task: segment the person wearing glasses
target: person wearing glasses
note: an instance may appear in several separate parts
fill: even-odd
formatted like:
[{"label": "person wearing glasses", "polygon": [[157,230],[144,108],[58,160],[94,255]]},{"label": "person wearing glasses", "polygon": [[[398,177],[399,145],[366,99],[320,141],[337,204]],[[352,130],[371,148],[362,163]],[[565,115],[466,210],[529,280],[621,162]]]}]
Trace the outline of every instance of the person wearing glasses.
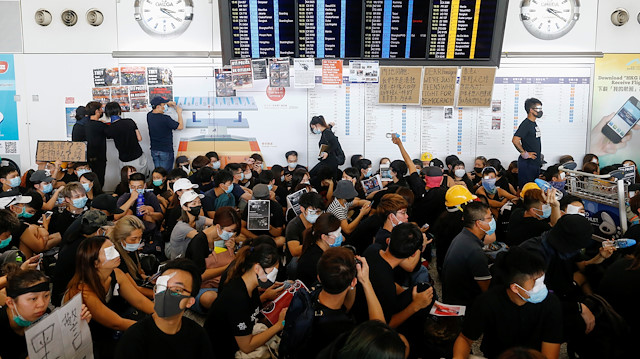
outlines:
[{"label": "person wearing glasses", "polygon": [[195,296],[199,291],[201,280],[198,269],[192,261],[184,258],[169,261],[163,268],[154,288],[154,307],[155,313],[137,322],[126,331],[118,344],[115,357],[120,358],[213,358],[213,353],[211,343],[204,329],[193,320],[183,316],[186,309],[196,304]]},{"label": "person wearing glasses", "polygon": [[535,121],[543,116],[542,102],[535,98],[530,98],[525,101],[525,110],[527,114],[527,118],[520,124],[512,139],[512,142],[520,154],[518,158],[518,184],[521,189],[525,183],[532,182],[539,176],[541,164],[541,130]]}]

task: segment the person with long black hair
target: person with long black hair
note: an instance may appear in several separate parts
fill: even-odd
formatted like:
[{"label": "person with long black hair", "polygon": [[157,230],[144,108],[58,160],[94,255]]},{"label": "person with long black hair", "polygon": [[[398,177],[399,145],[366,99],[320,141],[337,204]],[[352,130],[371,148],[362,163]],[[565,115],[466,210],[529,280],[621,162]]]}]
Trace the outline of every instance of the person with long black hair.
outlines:
[{"label": "person with long black hair", "polygon": [[322,114],[317,116],[314,116],[310,122],[310,128],[312,133],[321,135],[319,142],[319,149],[322,150],[319,155],[320,162],[310,171],[312,177],[319,173],[323,167],[327,167],[335,171],[335,178],[338,178],[338,166],[339,166],[345,163],[345,156],[337,137],[335,135],[331,130],[332,126],[327,124]]}]

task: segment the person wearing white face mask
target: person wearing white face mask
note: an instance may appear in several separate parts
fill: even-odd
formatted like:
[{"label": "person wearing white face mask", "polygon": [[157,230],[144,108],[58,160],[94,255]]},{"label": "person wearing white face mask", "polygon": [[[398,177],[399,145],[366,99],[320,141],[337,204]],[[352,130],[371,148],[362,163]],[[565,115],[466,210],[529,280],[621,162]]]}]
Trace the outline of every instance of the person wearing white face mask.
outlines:
[{"label": "person wearing white face mask", "polygon": [[294,150],[286,152],[285,156],[287,163],[284,167],[284,177],[285,175],[284,181],[286,185],[290,186],[292,179],[292,175],[295,170],[300,168],[304,169],[304,166],[298,164],[298,153]]},{"label": "person wearing white face mask", "polygon": [[8,166],[4,166],[0,167],[0,183],[2,183],[2,192],[5,192],[13,190],[17,192],[14,194],[20,194],[17,190],[21,183],[20,175],[17,169],[10,165]]},{"label": "person wearing white face mask", "polygon": [[578,214],[582,216],[586,215],[584,204],[580,198],[570,195],[565,195],[560,202],[560,208],[562,215],[571,214]]},{"label": "person wearing white face mask", "polygon": [[458,160],[452,163],[451,167],[451,171],[446,175],[448,176],[447,183],[448,187],[450,188],[455,185],[462,185],[469,189],[473,189],[473,183],[467,174],[464,162]]},{"label": "person wearing white face mask", "polygon": [[285,255],[289,277],[292,278],[291,274],[294,274],[297,267],[297,262],[302,252],[304,231],[312,227],[322,213],[324,208],[322,198],[318,193],[305,193],[299,198],[300,214],[290,221],[287,225],[285,235],[286,242],[285,251]]},{"label": "person wearing white face mask", "polygon": [[513,347],[524,347],[541,351],[547,359],[558,359],[560,350],[560,345],[563,341],[562,332],[562,307],[558,298],[547,290],[544,280],[545,263],[542,259],[522,248],[515,247],[498,259],[496,266],[505,278],[505,283],[495,286],[477,298],[472,307],[467,309],[462,332],[455,341],[453,358],[457,359],[468,358],[471,350],[472,343],[484,334],[481,346],[484,356],[494,358],[507,349]]},{"label": "person wearing white face mask", "polygon": [[313,117],[310,122],[309,126],[313,134],[320,135],[320,139],[318,143],[319,148],[322,152],[318,154],[318,159],[320,162],[309,171],[312,177],[320,173],[323,167],[329,168],[332,173],[335,172],[334,178],[337,178],[338,172],[338,166],[345,164],[345,156],[338,139],[332,131],[332,126],[327,124],[323,116],[319,115]]},{"label": "person wearing white face mask", "polygon": [[[254,333],[254,327],[257,323],[262,303],[276,298],[272,296],[265,296],[275,284],[278,274],[279,255],[277,247],[267,244],[262,244],[255,246],[245,246],[237,253],[235,262],[229,269],[223,291],[213,304],[204,325],[211,341],[216,343],[216,357],[225,358],[233,358],[238,350],[247,355],[265,344],[283,329],[286,312],[286,308],[281,311],[278,320],[269,328],[259,333]],[[260,294],[259,289],[267,289],[263,298]]]},{"label": "person wearing white face mask", "polygon": [[58,207],[58,211],[56,211],[51,215],[48,230],[50,234],[58,233],[63,234],[66,230],[75,220],[77,218],[84,213],[88,200],[86,193],[82,185],[78,182],[72,182],[64,186],[64,188],[60,193],[64,200],[63,205],[65,207]]},{"label": "person wearing white face mask", "polygon": [[48,211],[54,209],[60,193],[63,187],[60,187],[54,191],[54,181],[53,177],[49,176],[45,170],[38,170],[33,172],[29,178],[29,181],[33,184],[33,188],[42,196],[43,202],[42,211]]},{"label": "person wearing white face mask", "polygon": [[552,228],[561,216],[560,205],[555,195],[555,189],[552,189],[546,194],[537,188],[532,188],[521,191],[525,194],[522,199],[523,207],[514,210],[509,219],[509,223],[507,227],[505,243],[511,246],[519,244],[530,238],[535,237]]},{"label": "person wearing white face mask", "polygon": [[116,341],[114,337],[116,331],[124,331],[134,324],[134,320],[123,318],[117,311],[115,297],[121,297],[131,306],[145,313],[150,314],[154,313],[154,306],[152,302],[138,291],[132,282],[118,267],[121,260],[118,252],[111,241],[106,236],[95,236],[82,241],[78,247],[75,274],[68,284],[66,293],[63,298],[64,304],[77,294],[81,293],[83,301],[93,315],[93,319],[90,325],[94,348],[94,352],[103,357],[113,357]]},{"label": "person wearing white face mask", "polygon": [[185,253],[185,257],[192,260],[195,264],[201,276],[203,282],[199,293],[194,293],[196,301],[192,309],[197,312],[203,314],[209,309],[217,297],[222,273],[226,270],[228,265],[235,259],[236,239],[240,231],[241,223],[239,215],[233,207],[222,207],[218,210],[211,226],[195,234],[188,244]]}]

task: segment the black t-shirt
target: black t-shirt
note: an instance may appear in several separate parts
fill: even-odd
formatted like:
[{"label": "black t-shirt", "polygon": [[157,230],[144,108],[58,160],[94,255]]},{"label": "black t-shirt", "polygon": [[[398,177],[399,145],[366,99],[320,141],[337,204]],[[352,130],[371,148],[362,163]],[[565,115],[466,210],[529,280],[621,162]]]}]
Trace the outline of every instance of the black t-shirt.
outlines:
[{"label": "black t-shirt", "polygon": [[372,244],[375,236],[378,231],[384,224],[384,219],[377,215],[371,215],[360,221],[360,222],[350,236],[347,244],[353,245],[356,249],[357,253],[360,254],[364,252],[368,246]]},{"label": "black t-shirt", "polygon": [[73,222],[82,215],[83,212],[79,214],[74,214],[66,209],[61,213],[57,211],[52,214],[49,226],[49,233],[59,233],[64,234],[66,230],[70,227]]},{"label": "black t-shirt", "polygon": [[106,160],[106,136],[105,131],[108,125],[100,121],[94,120],[89,120],[85,126],[86,139],[87,143],[87,156],[88,160]]},{"label": "black t-shirt", "polygon": [[612,264],[606,271],[602,280],[598,291],[625,320],[631,328],[632,333],[632,337],[637,338],[640,333],[640,307],[636,304],[631,303],[640,297],[640,270],[628,270],[634,260],[627,258],[623,258]]},{"label": "black t-shirt", "polygon": [[211,252],[208,243],[206,235],[202,232],[200,232],[192,238],[189,242],[185,254],[185,258],[191,259],[195,264],[198,268],[201,275],[206,269],[206,259]]},{"label": "black t-shirt", "polygon": [[316,309],[322,311],[323,315],[314,322],[311,331],[311,336],[308,341],[299,353],[298,358],[314,358],[319,352],[330,344],[343,333],[351,331],[355,327],[356,323],[352,315],[346,312],[345,307],[338,310],[331,309],[317,302]]},{"label": "black t-shirt", "polygon": [[[269,212],[270,220],[270,226],[276,228],[280,228],[284,226],[286,222],[283,209],[281,205],[277,202],[273,200],[270,200],[270,214]],[[270,235],[269,230],[251,230],[252,233],[256,235]],[[242,214],[242,219],[247,222],[249,206],[247,206]]]},{"label": "black t-shirt", "polygon": [[[69,282],[75,274],[77,250],[84,238],[79,232],[71,238],[67,239],[68,242],[64,242],[58,254],[58,258],[54,270],[54,275],[52,281],[53,287],[51,300],[54,305],[60,305],[63,296]],[[121,263],[125,263],[123,259]]]},{"label": "black t-shirt", "polygon": [[137,138],[136,131],[138,128],[135,122],[131,119],[127,119],[123,118],[106,127],[105,132],[106,136],[113,139],[116,147],[119,153],[119,158],[121,162],[127,162],[132,161],[142,156],[143,152]]},{"label": "black t-shirt", "polygon": [[79,180],[77,175],[67,172],[65,172],[64,176],[57,182],[63,182],[66,184],[77,181]]},{"label": "black t-shirt", "polygon": [[314,242],[300,257],[298,264],[296,275],[297,279],[299,279],[308,287],[313,286],[317,281],[317,264],[323,253],[323,250]]},{"label": "black t-shirt", "polygon": [[179,331],[173,335],[167,334],[160,330],[152,317],[147,317],[139,321],[130,327],[123,335],[118,344],[115,357],[119,359],[140,359],[145,358],[154,359],[165,358],[169,359],[182,358],[194,358],[208,359],[215,358],[210,341],[204,329],[194,321],[188,318],[183,316],[181,326]]},{"label": "black t-shirt", "polygon": [[213,304],[204,325],[210,340],[215,347],[215,353],[218,358],[233,358],[235,353],[239,348],[235,336],[246,336],[252,334],[254,325],[257,323],[261,305],[259,293],[257,288],[249,295],[246,285],[242,278],[238,277],[226,284]]},{"label": "black t-shirt", "polygon": [[552,292],[539,304],[526,303],[520,307],[510,300],[503,286],[497,286],[478,297],[471,308],[467,311],[462,332],[468,339],[475,340],[484,335],[481,346],[482,353],[490,359],[498,356],[507,349],[518,346],[540,350],[542,342],[553,343],[562,343],[563,339],[562,326],[563,328],[561,303]]},{"label": "black t-shirt", "polygon": [[427,223],[431,224],[434,223],[441,213],[446,210],[445,203],[445,196],[447,189],[441,187],[433,188],[428,190],[425,188],[426,184],[417,172],[413,172],[410,176],[406,177],[409,185],[415,196],[413,207],[410,220],[421,226]]},{"label": "black t-shirt", "polygon": [[524,211],[521,207],[514,210],[509,219],[509,223],[507,227],[507,235],[505,241],[505,243],[511,246],[516,246],[522,243],[526,240],[541,235],[543,232],[551,230],[551,226],[547,220],[541,220],[531,217],[524,217]]},{"label": "black t-shirt", "polygon": [[[286,242],[293,241],[298,241],[301,246],[303,242],[303,234],[306,229],[304,224],[300,216],[297,216],[287,224],[285,234]],[[289,251],[288,246],[285,246],[285,254],[287,262],[288,262],[292,259],[292,255]]]},{"label": "black t-shirt", "polygon": [[375,236],[374,243],[380,245],[383,250],[387,250],[386,249],[388,245],[386,240],[391,237],[391,232],[383,228],[380,228],[376,234]]},{"label": "black t-shirt", "polygon": [[541,132],[536,122],[532,121],[527,118],[520,124],[514,136],[520,137],[523,149],[528,152],[534,152],[537,154],[537,158],[533,161],[540,163],[541,159]]},{"label": "black t-shirt", "polygon": [[25,336],[17,335],[10,326],[9,318],[7,313],[8,307],[6,306],[0,308],[0,338],[2,338],[2,345],[0,345],[0,357],[4,359],[19,359],[26,358],[28,354]]},{"label": "black t-shirt", "polygon": [[491,274],[488,267],[488,259],[482,250],[483,242],[465,227],[453,240],[445,257],[443,268],[442,287],[443,285],[443,299],[445,303],[463,305],[469,306],[474,300],[482,292],[476,281],[491,280]]},{"label": "black t-shirt", "polygon": [[87,140],[86,134],[85,131],[85,126],[88,121],[90,121],[88,117],[79,120],[77,120],[72,129],[72,141],[83,142]]}]

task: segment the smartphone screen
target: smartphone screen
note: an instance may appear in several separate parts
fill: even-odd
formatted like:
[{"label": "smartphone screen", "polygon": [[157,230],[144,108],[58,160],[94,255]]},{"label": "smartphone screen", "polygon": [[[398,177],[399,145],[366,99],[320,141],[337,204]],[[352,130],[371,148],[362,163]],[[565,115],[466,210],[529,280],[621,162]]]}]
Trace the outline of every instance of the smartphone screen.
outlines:
[{"label": "smartphone screen", "polygon": [[640,119],[640,110],[638,100],[632,96],[629,99],[611,119],[603,129],[602,131],[613,143],[619,143],[622,139]]}]

